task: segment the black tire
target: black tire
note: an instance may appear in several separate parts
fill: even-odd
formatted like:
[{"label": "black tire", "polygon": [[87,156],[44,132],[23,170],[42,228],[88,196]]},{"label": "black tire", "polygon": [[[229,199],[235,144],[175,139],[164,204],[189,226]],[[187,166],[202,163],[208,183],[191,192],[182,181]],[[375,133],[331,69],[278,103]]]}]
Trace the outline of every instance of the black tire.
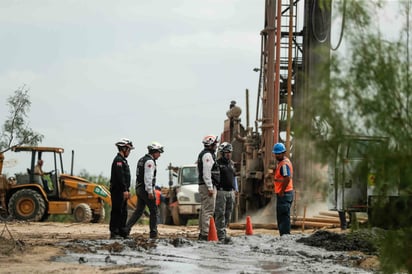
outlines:
[{"label": "black tire", "polygon": [[104,223],[105,219],[105,210],[103,202],[102,204],[99,213],[96,213],[96,211],[93,211],[92,214],[92,218],[91,222],[94,223]]},{"label": "black tire", "polygon": [[169,225],[173,225],[173,221],[170,210],[169,209],[166,203],[162,202],[161,203],[159,207],[160,211],[160,223],[162,224]]},{"label": "black tire", "polygon": [[46,209],[46,203],[44,199],[40,193],[34,190],[30,189],[21,189],[12,195],[10,199],[8,207],[9,207],[9,212],[15,219],[29,221],[41,221],[44,215],[47,214]]},{"label": "black tire", "polygon": [[177,206],[174,206],[172,209],[172,213],[173,223],[176,225],[182,226],[186,226],[188,221],[188,219],[183,216],[184,215],[179,214],[179,210]]},{"label": "black tire", "polygon": [[84,223],[88,223],[92,221],[92,211],[89,205],[85,203],[80,203],[74,208],[73,213],[74,220],[77,222]]},{"label": "black tire", "polygon": [[188,222],[188,218],[185,217],[187,216],[179,215],[179,219],[181,227],[182,226],[186,226]]}]

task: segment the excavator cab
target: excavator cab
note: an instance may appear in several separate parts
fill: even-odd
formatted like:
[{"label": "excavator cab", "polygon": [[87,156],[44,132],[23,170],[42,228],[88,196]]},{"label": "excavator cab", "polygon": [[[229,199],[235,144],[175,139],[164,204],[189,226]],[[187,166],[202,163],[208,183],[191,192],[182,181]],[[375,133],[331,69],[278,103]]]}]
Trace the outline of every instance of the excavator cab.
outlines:
[{"label": "excavator cab", "polygon": [[[63,164],[62,153],[65,151],[61,148],[47,147],[15,147],[11,150],[15,152],[19,152],[23,151],[28,152],[31,154],[30,160],[27,166],[27,173],[24,172],[16,174],[16,184],[35,184],[41,187],[48,199],[54,200],[59,198],[60,189],[58,176],[63,170]],[[39,171],[39,167],[36,167],[41,160],[43,164],[40,168],[41,174]]]}]

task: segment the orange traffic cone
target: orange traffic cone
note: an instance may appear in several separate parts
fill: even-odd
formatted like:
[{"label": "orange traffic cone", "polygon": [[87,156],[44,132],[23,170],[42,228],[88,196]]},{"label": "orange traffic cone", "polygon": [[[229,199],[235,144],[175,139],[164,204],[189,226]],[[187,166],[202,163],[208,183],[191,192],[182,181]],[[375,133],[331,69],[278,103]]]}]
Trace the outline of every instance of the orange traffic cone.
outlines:
[{"label": "orange traffic cone", "polygon": [[216,228],[214,220],[214,219],[211,215],[210,219],[209,226],[208,241],[218,241],[217,231]]},{"label": "orange traffic cone", "polygon": [[253,228],[251,220],[251,217],[249,216],[247,216],[246,221],[246,230],[245,234],[248,235],[253,235]]}]

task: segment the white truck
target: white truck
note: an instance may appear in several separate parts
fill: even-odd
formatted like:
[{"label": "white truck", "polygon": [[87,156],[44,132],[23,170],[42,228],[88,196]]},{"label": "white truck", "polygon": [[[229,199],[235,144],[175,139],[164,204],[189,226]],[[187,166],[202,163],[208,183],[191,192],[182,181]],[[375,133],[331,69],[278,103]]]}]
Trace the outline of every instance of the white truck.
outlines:
[{"label": "white truck", "polygon": [[[173,167],[170,163],[168,168],[169,172],[169,188],[162,189],[162,193],[164,197],[160,205],[160,220],[162,224],[175,225],[186,225],[189,219],[198,219],[200,207],[200,196],[198,192],[198,175],[197,166],[193,164],[191,165],[185,165],[178,167]],[[177,177],[177,184],[173,184],[173,177]]]}]

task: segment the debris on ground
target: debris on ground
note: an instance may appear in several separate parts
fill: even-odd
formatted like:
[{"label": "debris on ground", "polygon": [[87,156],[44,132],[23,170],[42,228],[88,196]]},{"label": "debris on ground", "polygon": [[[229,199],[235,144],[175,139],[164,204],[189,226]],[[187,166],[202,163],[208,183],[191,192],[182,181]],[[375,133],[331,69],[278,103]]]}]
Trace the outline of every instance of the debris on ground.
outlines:
[{"label": "debris on ground", "polygon": [[[380,263],[378,258],[378,254],[380,238],[383,236],[383,232],[378,229],[366,230],[365,228],[347,233],[340,234],[328,231],[322,230],[317,231],[313,234],[307,237],[303,237],[295,241],[309,246],[320,247],[330,251],[347,251],[349,255],[352,259],[353,265],[363,269],[375,272],[380,270]],[[348,264],[342,261],[341,264],[346,265]]]},{"label": "debris on ground", "polygon": [[[298,273],[309,270],[318,273],[326,273],[324,267],[328,268],[327,273],[348,273],[354,271],[358,273],[369,273],[378,270],[377,258],[360,252],[347,253],[346,251],[325,251],[324,247],[330,245],[330,241],[347,241],[343,235],[323,231],[319,231],[308,237],[302,234],[290,235],[283,237],[268,235],[247,235],[232,237],[233,241],[229,244],[217,242],[191,240],[186,238],[178,237],[162,238],[154,240],[140,234],[134,234],[132,239],[105,240],[75,240],[61,244],[65,251],[65,255],[56,257],[55,261],[75,264],[92,265],[104,270],[124,269],[139,266],[145,271],[154,271],[158,273],[190,273],[195,272],[200,273],[240,272],[243,268],[248,273],[260,273],[263,269],[280,273],[291,271]],[[310,247],[301,241],[301,239],[309,239],[323,243],[318,248]],[[199,264],[199,260],[206,260],[215,266],[212,270],[208,265]],[[233,257],[233,252],[239,255]]]},{"label": "debris on ground", "polygon": [[[13,238],[11,240],[8,234],[0,235],[0,246],[8,255],[0,255],[0,263],[9,269],[7,273],[57,273],[61,274],[80,273],[193,273],[201,274],[222,273],[348,273],[366,274],[379,272],[379,261],[377,255],[368,255],[378,251],[364,243],[368,238],[359,232],[353,231],[343,233],[339,230],[312,231],[303,233],[293,231],[292,235],[279,236],[276,230],[255,229],[253,235],[245,235],[245,231],[235,231],[227,229],[232,240],[229,244],[218,242],[197,240],[197,226],[159,226],[159,239],[150,239],[148,225],[135,225],[130,239],[110,239],[108,224],[29,223],[25,223],[7,223]],[[25,239],[21,244],[24,248],[20,251],[20,244],[13,239]],[[335,250],[330,250],[333,242],[341,242],[341,245],[335,244]],[[37,264],[33,262],[47,262],[47,272],[44,263]],[[371,229],[363,234],[373,234]]]},{"label": "debris on ground", "polygon": [[320,230],[307,237],[300,238],[296,241],[311,246],[322,247],[329,251],[358,251],[363,252],[367,254],[376,254],[378,250],[377,244],[378,234],[376,233],[371,233],[370,231],[360,230],[355,231],[345,234],[340,234],[323,230]]}]

